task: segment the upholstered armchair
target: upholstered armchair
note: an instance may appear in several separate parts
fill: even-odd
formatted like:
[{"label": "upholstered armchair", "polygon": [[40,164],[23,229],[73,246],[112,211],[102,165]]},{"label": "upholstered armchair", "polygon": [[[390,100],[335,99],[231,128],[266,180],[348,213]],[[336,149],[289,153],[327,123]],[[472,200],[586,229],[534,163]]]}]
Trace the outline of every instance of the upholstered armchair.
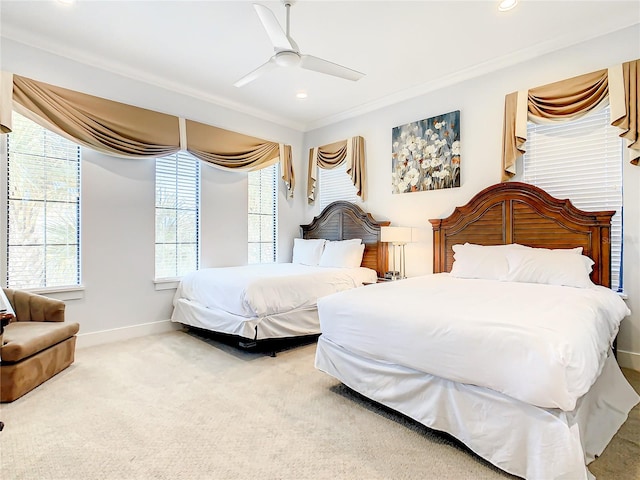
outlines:
[{"label": "upholstered armchair", "polygon": [[0,402],[11,402],[38,386],[73,363],[75,350],[76,334],[79,329],[79,323],[64,322],[65,303],[59,300],[19,290],[2,289],[15,314],[0,336]]}]

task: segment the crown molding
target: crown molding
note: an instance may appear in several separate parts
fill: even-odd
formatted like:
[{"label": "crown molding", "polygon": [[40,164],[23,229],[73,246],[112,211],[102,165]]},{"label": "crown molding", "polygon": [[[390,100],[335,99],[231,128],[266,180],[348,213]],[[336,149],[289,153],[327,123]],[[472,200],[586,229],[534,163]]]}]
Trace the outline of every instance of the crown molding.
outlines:
[{"label": "crown molding", "polygon": [[435,79],[338,113],[307,122],[296,121],[214,95],[200,89],[191,88],[152,74],[114,62],[110,62],[86,54],[76,49],[65,47],[48,39],[23,30],[3,26],[2,37],[51,54],[137,81],[148,84],[225,108],[304,133],[340,122],[409,100],[452,85],[530,60],[550,53],[640,24],[636,19],[630,19],[624,25],[620,25],[595,33],[586,33],[578,37],[569,33],[558,38],[541,42],[532,47],[508,54],[493,60],[483,62]]},{"label": "crown molding", "polygon": [[351,109],[304,124],[304,133],[343,121],[421,96],[432,92],[470,79],[475,78],[534,59],[541,56],[591,40],[640,24],[640,21],[631,19],[627,25],[611,28],[604,32],[600,31],[596,34],[587,34],[577,38],[572,35],[567,34],[559,38],[540,43],[533,47],[520,50],[493,60],[477,64],[438,78],[361,105]]},{"label": "crown molding", "polygon": [[77,49],[70,48],[26,31],[9,27],[3,27],[1,37],[81,64],[102,70],[116,75],[164,89],[210,103],[220,107],[225,108],[298,131],[302,131],[302,123],[268,113],[263,110],[257,109],[195,88],[187,87],[182,84],[115,62],[111,62],[89,55]]}]

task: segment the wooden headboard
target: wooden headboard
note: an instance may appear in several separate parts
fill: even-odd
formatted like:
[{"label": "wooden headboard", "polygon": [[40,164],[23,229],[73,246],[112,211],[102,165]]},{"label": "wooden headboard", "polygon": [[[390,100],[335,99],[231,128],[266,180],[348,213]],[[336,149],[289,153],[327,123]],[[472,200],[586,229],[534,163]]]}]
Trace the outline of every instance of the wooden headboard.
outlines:
[{"label": "wooden headboard", "polygon": [[309,225],[301,225],[302,235],[305,239],[319,238],[333,241],[360,238],[365,245],[365,249],[361,266],[376,270],[380,278],[388,269],[388,251],[387,244],[380,241],[381,231],[381,226],[388,226],[390,222],[386,221],[376,221],[370,214],[366,213],[356,205],[345,201],[336,201],[327,206]]},{"label": "wooden headboard", "polygon": [[595,263],[591,277],[594,283],[610,288],[610,224],[614,211],[587,212],[578,209],[567,199],[556,199],[540,188],[520,182],[507,182],[491,186],[476,194],[466,205],[456,208],[449,217],[442,219],[432,219],[434,245],[433,272],[437,273],[450,271],[453,263],[452,245],[466,242],[484,245],[495,245],[517,243],[539,248],[564,248],[583,247],[583,254],[589,256]]}]

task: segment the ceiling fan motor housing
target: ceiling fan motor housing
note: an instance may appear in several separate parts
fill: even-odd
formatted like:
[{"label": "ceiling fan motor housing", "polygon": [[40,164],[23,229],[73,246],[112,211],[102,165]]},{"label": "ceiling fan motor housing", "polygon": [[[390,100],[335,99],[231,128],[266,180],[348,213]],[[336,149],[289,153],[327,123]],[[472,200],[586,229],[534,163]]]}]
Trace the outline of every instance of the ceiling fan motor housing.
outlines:
[{"label": "ceiling fan motor housing", "polygon": [[297,52],[293,51],[280,51],[275,54],[274,59],[276,63],[280,66],[287,67],[294,66],[298,64],[300,60],[300,56]]}]

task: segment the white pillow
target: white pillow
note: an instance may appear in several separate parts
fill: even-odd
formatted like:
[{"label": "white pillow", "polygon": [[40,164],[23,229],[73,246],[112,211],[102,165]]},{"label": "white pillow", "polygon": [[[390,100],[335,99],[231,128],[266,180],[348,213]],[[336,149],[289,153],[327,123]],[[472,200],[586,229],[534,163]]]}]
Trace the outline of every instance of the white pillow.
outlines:
[{"label": "white pillow", "polygon": [[320,260],[322,255],[324,246],[326,241],[323,239],[308,239],[294,238],[294,242],[292,259],[292,263],[314,266],[318,266]]},{"label": "white pillow", "polygon": [[318,266],[327,267],[357,268],[361,266],[365,245],[361,243],[361,239],[354,239],[342,241],[327,241]]},{"label": "white pillow", "polygon": [[452,247],[454,254],[454,261],[450,274],[455,277],[462,278],[473,278],[493,280],[501,280],[507,275],[509,267],[505,253],[515,249],[526,249],[526,246],[515,244],[488,246],[466,243],[463,245],[457,244]]},{"label": "white pillow", "polygon": [[591,288],[593,284],[589,276],[594,264],[593,260],[581,254],[582,248],[577,249],[559,249],[555,250],[538,248],[531,248],[519,250],[513,250],[507,253],[507,259],[510,269],[504,279],[508,281],[567,286],[581,288]]}]

